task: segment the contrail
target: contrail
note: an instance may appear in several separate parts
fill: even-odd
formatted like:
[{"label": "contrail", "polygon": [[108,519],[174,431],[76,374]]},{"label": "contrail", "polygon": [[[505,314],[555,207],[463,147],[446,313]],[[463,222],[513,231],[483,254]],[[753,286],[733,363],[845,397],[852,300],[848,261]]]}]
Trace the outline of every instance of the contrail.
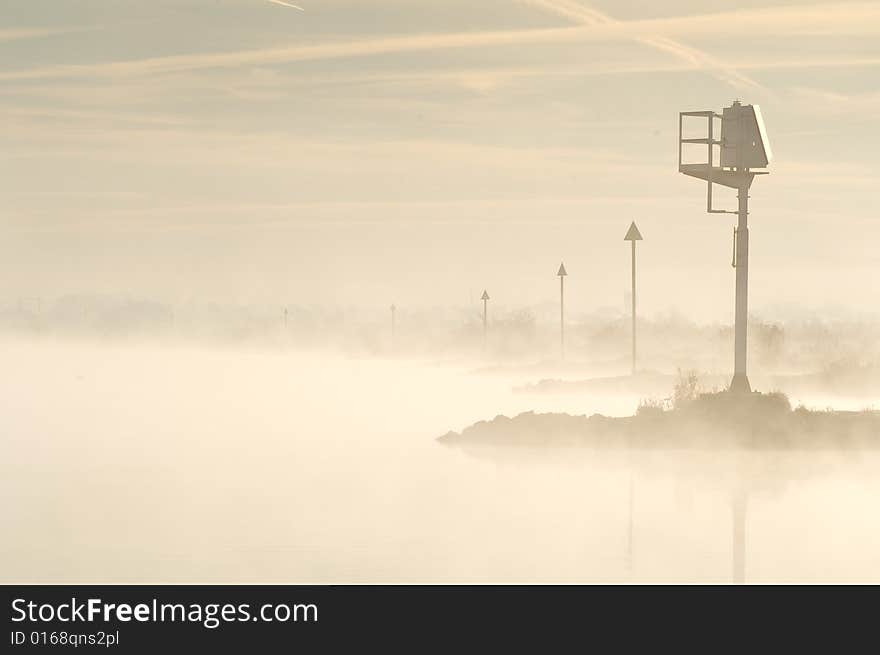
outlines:
[{"label": "contrail", "polygon": [[286,2],[283,0],[267,0],[270,2],[280,5],[296,9],[301,11],[305,11],[303,8],[294,4]]},{"label": "contrail", "polygon": [[[713,73],[718,79],[737,88],[764,89],[761,85],[733,68],[702,51],[664,36],[642,35],[633,35],[635,41],[669,53]],[[588,26],[626,26],[625,21],[619,21],[597,10],[583,6],[576,0],[525,0],[526,3],[541,7],[559,15]]]}]

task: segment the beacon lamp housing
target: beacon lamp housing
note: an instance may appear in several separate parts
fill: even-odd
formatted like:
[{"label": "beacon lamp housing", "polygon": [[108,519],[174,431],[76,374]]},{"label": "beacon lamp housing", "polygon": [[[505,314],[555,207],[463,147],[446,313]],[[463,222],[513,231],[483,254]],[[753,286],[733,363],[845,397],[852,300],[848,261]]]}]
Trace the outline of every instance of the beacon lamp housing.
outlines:
[{"label": "beacon lamp housing", "polygon": [[[772,159],[772,153],[759,105],[742,105],[738,100],[720,114],[713,111],[697,111],[681,112],[679,116],[679,173],[707,181],[707,212],[712,213],[737,213],[713,207],[712,191],[713,183],[736,189],[749,188],[755,176],[767,174],[766,168]],[[698,138],[683,138],[685,118],[699,118],[706,122],[706,135]],[[697,163],[684,163],[683,150],[685,145],[706,147],[705,160]],[[716,123],[717,119],[721,122],[719,139]]]},{"label": "beacon lamp housing", "polygon": [[772,153],[759,105],[742,105],[735,102],[731,107],[725,108],[722,113],[720,163],[722,168],[737,168],[741,169],[766,168],[772,159]]}]

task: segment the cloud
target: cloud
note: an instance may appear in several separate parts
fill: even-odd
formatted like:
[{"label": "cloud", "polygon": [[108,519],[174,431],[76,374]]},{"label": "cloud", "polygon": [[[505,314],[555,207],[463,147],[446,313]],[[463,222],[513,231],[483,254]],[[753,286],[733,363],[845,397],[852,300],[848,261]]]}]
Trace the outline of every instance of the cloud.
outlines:
[{"label": "cloud", "polygon": [[269,2],[291,8],[296,9],[300,11],[305,11],[303,8],[297,5],[287,2],[283,0],[266,0]]},{"label": "cloud", "polygon": [[44,36],[47,34],[47,30],[27,29],[4,29],[0,31],[0,41],[14,40]]},{"label": "cloud", "polygon": [[0,107],[0,116],[4,116],[10,119],[29,119],[27,123],[42,125],[45,119],[54,119],[68,125],[73,121],[81,121],[98,123],[103,127],[112,122],[131,123],[139,123],[162,126],[191,124],[195,122],[191,119],[185,119],[178,116],[165,116],[154,113],[130,113],[114,111],[102,111],[67,109],[57,107],[35,106],[5,106]]},{"label": "cloud", "polygon": [[0,73],[0,80],[81,77],[121,77],[198,70],[359,57],[393,53],[427,51],[434,50],[577,40],[589,36],[589,30],[576,28],[566,28],[508,31],[426,34],[321,44],[287,46],[229,52],[166,56],[134,60],[82,65],[70,65]]},{"label": "cloud", "polygon": [[56,29],[34,28],[17,28],[13,29],[0,29],[0,42],[35,38],[39,38],[88,30],[93,28],[74,28]]},{"label": "cloud", "polygon": [[843,93],[807,87],[793,87],[790,91],[793,97],[797,98],[806,111],[814,115],[829,117],[838,117],[848,115],[874,116],[880,109],[880,92],[874,91],[859,93]]},{"label": "cloud", "polygon": [[[743,10],[655,19],[621,21],[571,0],[519,0],[577,22],[579,26],[542,29],[448,33],[431,33],[327,43],[300,44],[236,51],[162,56],[132,60],[75,65],[62,65],[24,70],[0,72],[0,79],[8,81],[42,79],[143,76],[198,70],[230,68],[451,49],[584,41],[636,41],[670,54],[696,68],[709,71],[733,86],[753,89],[757,83],[741,73],[739,64],[735,67],[703,51],[675,40],[682,36],[731,40],[762,36],[778,38],[806,35],[880,35],[880,3],[831,3]],[[33,30],[6,30],[7,34],[28,32],[35,34]]]},{"label": "cloud", "polygon": [[632,21],[627,23],[634,29],[670,36],[709,38],[775,37],[786,38],[801,36],[847,36],[880,34],[880,2],[836,2],[805,5],[796,5],[749,9],[666,18]]},{"label": "cloud", "polygon": [[596,10],[584,6],[573,0],[524,0],[529,4],[534,5],[588,26],[603,26],[612,30],[618,30],[622,36],[633,38],[638,42],[671,54],[690,63],[697,68],[710,71],[717,77],[737,89],[750,89],[763,88],[758,83],[726,64],[698,49],[688,46],[663,35],[658,29],[658,34],[651,34],[650,21],[632,22],[618,21]]},{"label": "cloud", "polygon": [[870,35],[880,34],[880,2],[840,2],[758,8],[647,19],[618,20],[597,10],[585,6],[574,0],[516,0],[523,3],[547,10],[567,19],[586,25],[601,26],[607,33],[615,33],[620,37],[656,36],[740,39],[744,37],[769,36],[776,37]]}]

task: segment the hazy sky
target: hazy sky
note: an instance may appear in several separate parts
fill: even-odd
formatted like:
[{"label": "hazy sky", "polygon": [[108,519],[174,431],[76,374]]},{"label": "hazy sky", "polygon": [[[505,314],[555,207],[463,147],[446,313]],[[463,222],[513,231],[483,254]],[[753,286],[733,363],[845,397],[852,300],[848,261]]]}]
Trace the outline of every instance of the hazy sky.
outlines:
[{"label": "hazy sky", "polygon": [[653,313],[675,307],[702,320],[732,316],[731,218],[706,215],[703,185],[676,172],[677,111],[721,108],[735,99],[761,104],[776,157],[769,177],[756,179],[751,196],[752,308],[783,304],[877,311],[880,118],[880,3],[736,2],[659,2],[547,0],[296,0],[302,10],[263,0],[0,0],[0,298],[93,292],[162,298],[292,303],[429,305],[468,302],[486,287],[501,306],[550,300],[557,294],[556,268],[565,259],[573,312],[623,304],[630,262],[623,235],[634,218],[646,238],[639,248],[643,308]]}]

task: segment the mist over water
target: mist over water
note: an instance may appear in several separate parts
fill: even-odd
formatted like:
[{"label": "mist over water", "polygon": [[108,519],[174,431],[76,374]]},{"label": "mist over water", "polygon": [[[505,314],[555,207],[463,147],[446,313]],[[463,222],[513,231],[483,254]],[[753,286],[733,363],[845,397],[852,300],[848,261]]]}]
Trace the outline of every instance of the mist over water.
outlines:
[{"label": "mist over water", "polygon": [[631,415],[640,401],[638,394],[524,394],[512,389],[534,379],[532,374],[480,372],[473,362],[449,364],[231,346],[6,338],[0,345],[4,365],[0,388],[6,406],[0,417],[5,453],[1,464],[4,534],[0,554],[2,582],[441,582],[730,581],[733,543],[732,498],[746,495],[746,580],[751,581],[864,581],[880,579],[880,528],[871,509],[880,495],[880,455],[872,453],[629,452],[576,449],[546,452],[445,448],[435,438],[479,420],[526,411]]}]

